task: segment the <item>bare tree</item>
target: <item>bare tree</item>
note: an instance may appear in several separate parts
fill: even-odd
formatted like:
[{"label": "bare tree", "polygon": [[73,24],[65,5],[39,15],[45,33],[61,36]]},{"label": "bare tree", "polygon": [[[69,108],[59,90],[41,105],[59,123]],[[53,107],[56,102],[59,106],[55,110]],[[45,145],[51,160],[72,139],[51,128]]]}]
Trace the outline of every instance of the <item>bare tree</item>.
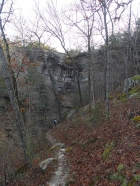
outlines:
[{"label": "bare tree", "polygon": [[[93,73],[94,68],[92,68],[92,54],[91,47],[94,47],[91,45],[93,38],[93,31],[95,19],[95,12],[99,10],[96,9],[96,1],[94,1],[93,0],[92,5],[90,1],[84,1],[80,0],[80,2],[79,3],[75,3],[72,7],[67,10],[64,11],[65,16],[66,20],[66,24],[70,26],[74,29],[77,29],[78,31],[78,35],[80,35],[80,37],[84,37],[84,39],[86,42],[86,47],[88,54],[88,89],[89,103],[92,99],[93,104],[94,102],[94,92],[93,87],[91,91],[91,85],[95,83],[93,82],[94,76],[93,78],[94,71]],[[92,91],[93,95],[91,93]],[[93,86],[94,88],[94,85]]]},{"label": "bare tree", "polygon": [[50,35],[58,39],[62,47],[68,56],[70,55],[67,49],[66,50],[65,39],[65,35],[68,31],[69,30],[64,31],[62,23],[60,19],[60,17],[55,5],[53,1],[51,0],[49,1],[47,1],[46,4],[45,15],[43,15],[42,11],[40,9],[38,4],[36,2],[36,13],[40,18],[42,21],[42,28],[44,32],[49,33],[50,33]]},{"label": "bare tree", "polygon": [[11,60],[9,46],[5,36],[4,29],[4,27],[9,18],[12,11],[13,0],[12,2],[11,0],[11,5],[8,13],[8,17],[6,18],[6,22],[3,22],[2,18],[2,14],[3,12],[4,6],[7,1],[3,0],[0,6],[0,16],[1,14],[0,21],[0,28],[3,40],[5,44],[6,52],[6,58],[2,47],[0,44],[0,61],[2,64],[2,68],[5,81],[6,85],[10,100],[12,108],[14,112],[16,126],[17,126],[19,133],[22,145],[22,147],[24,154],[24,158],[26,163],[29,163],[27,148],[26,139],[26,135],[24,123],[22,116],[20,112],[18,99],[17,90],[17,85],[15,88],[13,80],[13,75],[10,69],[10,62]]},{"label": "bare tree", "polygon": [[126,91],[126,97],[128,100],[129,96],[129,89],[128,74],[128,64],[132,63],[131,62],[131,20],[132,12],[131,14],[132,5],[132,1],[130,4],[129,16],[128,29],[128,38],[127,51],[127,55],[125,64],[126,66],[126,70],[125,68],[126,72],[125,70],[126,78],[126,84],[127,82],[126,88],[127,86]]},{"label": "bare tree", "polygon": [[[66,39],[65,36],[69,30],[71,28],[65,29],[63,27],[62,21],[61,19],[58,11],[55,6],[55,5],[52,0],[48,1],[47,2],[47,8],[45,9],[46,15],[44,16],[39,8],[39,7],[36,3],[36,6],[37,12],[39,16],[42,21],[43,29],[43,31],[50,34],[50,36],[57,38],[61,45],[64,50],[70,59],[71,57],[71,55],[66,47],[65,40]],[[82,100],[82,98],[80,84],[78,73],[76,73],[79,96],[80,100],[81,106],[83,105]],[[51,75],[53,75],[50,72],[48,73]],[[56,97],[57,94],[55,93],[55,97]],[[49,78],[52,80],[52,77]],[[52,86],[54,87],[54,83]],[[74,71],[76,70],[75,68]],[[54,89],[56,89],[55,87]],[[57,91],[53,91],[55,92]],[[47,17],[48,16],[50,17]],[[57,98],[56,99],[57,101]]]},{"label": "bare tree", "polygon": [[[105,35],[104,33],[103,36],[105,40],[105,91],[106,109],[106,114],[107,120],[109,117],[109,83],[110,71],[110,67],[109,44],[109,27],[108,25],[110,21],[112,25],[112,30],[113,30],[114,29],[112,20],[114,16],[114,21],[118,20],[119,21],[122,15],[125,10],[127,5],[133,1],[134,0],[131,0],[126,3],[121,1],[121,2],[114,0],[113,2],[112,0],[108,1],[103,0],[98,2],[101,4],[101,8],[103,15]],[[116,7],[113,9],[112,14],[110,10],[111,8],[113,3],[115,3]],[[118,11],[119,8],[124,8],[120,11]],[[101,20],[102,20],[102,16],[99,15]],[[112,36],[114,32],[112,31]]]},{"label": "bare tree", "polygon": [[105,83],[106,87],[105,85],[106,89],[105,89],[106,91],[105,92],[106,108],[106,113],[107,111],[106,116],[108,120],[109,116],[109,70],[110,66],[109,51],[109,47],[108,36],[108,32],[107,17],[107,5],[105,1],[106,0],[102,0],[104,1],[101,1],[102,7],[103,16],[104,20],[105,32],[105,50],[106,56],[105,54],[106,59],[104,60],[106,60],[105,65]]}]

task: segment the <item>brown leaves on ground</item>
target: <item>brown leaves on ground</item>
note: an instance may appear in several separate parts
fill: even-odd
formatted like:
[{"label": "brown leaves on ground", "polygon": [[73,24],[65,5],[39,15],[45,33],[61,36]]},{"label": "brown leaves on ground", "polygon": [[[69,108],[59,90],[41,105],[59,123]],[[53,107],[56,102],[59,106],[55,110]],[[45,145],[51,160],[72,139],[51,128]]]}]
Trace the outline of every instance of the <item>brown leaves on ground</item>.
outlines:
[{"label": "brown leaves on ground", "polygon": [[[42,171],[39,166],[38,164],[42,161],[48,158],[53,157],[55,156],[56,152],[59,149],[52,149],[51,151],[49,150],[51,146],[47,140],[46,138],[46,147],[44,150],[40,151],[39,147],[38,150],[38,156],[36,153],[36,157],[32,160],[31,165],[29,168],[24,166],[23,162],[21,162],[17,159],[15,160],[14,158],[14,162],[13,167],[15,171],[14,170],[14,175],[15,179],[12,178],[12,180],[9,179],[8,182],[9,180],[8,186],[29,186],[37,186],[46,184],[47,180],[48,182],[50,178],[56,169],[57,167],[57,161],[54,161],[49,164],[46,169],[47,170]],[[18,166],[15,165],[16,161],[18,164]]]},{"label": "brown leaves on ground", "polygon": [[[87,118],[91,117],[91,114],[87,112],[84,114],[79,112],[73,119],[65,121],[58,127],[54,129],[51,133],[54,138],[66,145],[66,155],[67,159],[70,169],[70,176],[68,181],[68,185],[79,186],[118,186],[122,185],[136,186],[140,185],[139,180],[135,180],[134,176],[140,175],[140,128],[136,126],[138,123],[133,122],[132,118],[135,116],[140,115],[140,101],[138,100],[132,99],[127,102],[123,103],[115,103],[111,102],[110,107],[111,114],[109,121],[105,121],[105,116],[103,115],[100,119],[105,122],[89,123],[85,122]],[[53,163],[49,165],[46,171],[42,172],[38,166],[38,163],[45,159],[50,157],[54,157],[56,148],[54,151],[48,151],[49,145],[46,149],[41,152],[38,150],[38,155],[32,162],[32,166],[30,169],[26,169],[23,174],[17,174],[14,182],[10,182],[9,186],[15,186],[13,185],[22,186],[37,186],[45,184],[49,179],[54,172],[57,166],[57,163]],[[124,183],[126,179],[127,184]]]},{"label": "brown leaves on ground", "polygon": [[[125,103],[121,103],[117,104],[112,102],[110,106],[111,113],[110,120],[105,122],[99,126],[95,126],[91,124],[85,124],[86,114],[85,117],[77,115],[77,118],[67,121],[61,124],[60,127],[55,129],[52,134],[56,139],[63,143],[67,144],[67,160],[69,164],[70,168],[70,176],[73,182],[68,185],[81,186],[90,186],[94,185],[109,186],[120,186],[123,181],[127,180],[127,183],[134,183],[134,175],[140,175],[140,129],[136,127],[136,123],[133,122],[130,116],[131,114],[136,115],[140,110],[140,101],[138,100],[132,99]],[[124,177],[113,180],[111,180],[111,175],[116,173],[121,175]],[[117,169],[120,164],[124,166],[120,174]],[[103,158],[103,154],[107,157]],[[139,183],[136,180],[135,183]]]}]

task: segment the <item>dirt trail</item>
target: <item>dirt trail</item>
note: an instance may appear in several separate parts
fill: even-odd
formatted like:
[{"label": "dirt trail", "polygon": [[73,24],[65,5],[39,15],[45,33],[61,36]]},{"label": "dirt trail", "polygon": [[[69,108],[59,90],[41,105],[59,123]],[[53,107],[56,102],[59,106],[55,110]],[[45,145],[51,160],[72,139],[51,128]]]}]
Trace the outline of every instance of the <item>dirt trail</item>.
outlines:
[{"label": "dirt trail", "polygon": [[50,133],[49,131],[47,134],[47,138],[53,146],[56,145],[60,146],[60,149],[56,155],[55,155],[58,160],[58,167],[56,171],[54,173],[49,182],[46,183],[50,186],[65,186],[69,173],[69,171],[67,163],[65,157],[65,149],[64,144],[60,143],[53,138]]}]

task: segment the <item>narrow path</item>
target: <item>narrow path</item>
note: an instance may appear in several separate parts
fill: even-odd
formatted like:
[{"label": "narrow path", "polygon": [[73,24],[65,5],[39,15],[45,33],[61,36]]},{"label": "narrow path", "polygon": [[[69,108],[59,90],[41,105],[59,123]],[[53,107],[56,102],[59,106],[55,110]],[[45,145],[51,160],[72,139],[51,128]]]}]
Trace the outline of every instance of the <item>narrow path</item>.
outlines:
[{"label": "narrow path", "polygon": [[65,149],[64,144],[61,143],[57,141],[51,136],[50,132],[47,133],[47,138],[53,146],[56,145],[56,146],[60,146],[60,149],[56,155],[56,157],[58,160],[58,167],[57,169],[54,173],[49,182],[46,183],[50,186],[65,186],[69,173],[69,171],[67,163],[65,157]]}]

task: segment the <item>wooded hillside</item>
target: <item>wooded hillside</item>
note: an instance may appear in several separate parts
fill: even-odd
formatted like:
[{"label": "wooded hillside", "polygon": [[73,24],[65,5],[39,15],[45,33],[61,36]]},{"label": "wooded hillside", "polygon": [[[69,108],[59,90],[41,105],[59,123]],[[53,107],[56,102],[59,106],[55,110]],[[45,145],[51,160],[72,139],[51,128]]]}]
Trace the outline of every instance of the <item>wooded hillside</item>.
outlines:
[{"label": "wooded hillside", "polygon": [[[140,161],[139,157],[140,147],[140,133],[139,129],[140,113],[139,109],[140,87],[140,19],[136,14],[134,10],[134,0],[123,1],[119,0],[79,0],[61,8],[53,0],[49,0],[42,6],[41,2],[34,2],[34,14],[30,20],[21,16],[15,7],[16,3],[11,0],[2,0],[0,6],[0,119],[0,185],[38,185],[49,184],[53,174],[59,168],[65,171],[65,167],[61,160],[63,156],[66,165],[66,161],[69,168],[65,179],[61,173],[63,184],[60,179],[58,185],[78,185],[76,186],[106,185],[138,186],[140,183]],[[52,162],[46,170],[42,169],[39,164],[46,158],[51,158]],[[48,138],[59,140],[61,143],[56,145]],[[61,46],[64,52],[59,52],[57,41]],[[10,37],[10,28],[17,34]],[[59,126],[55,126],[53,122],[54,118]],[[55,48],[52,43],[56,44]]]}]

